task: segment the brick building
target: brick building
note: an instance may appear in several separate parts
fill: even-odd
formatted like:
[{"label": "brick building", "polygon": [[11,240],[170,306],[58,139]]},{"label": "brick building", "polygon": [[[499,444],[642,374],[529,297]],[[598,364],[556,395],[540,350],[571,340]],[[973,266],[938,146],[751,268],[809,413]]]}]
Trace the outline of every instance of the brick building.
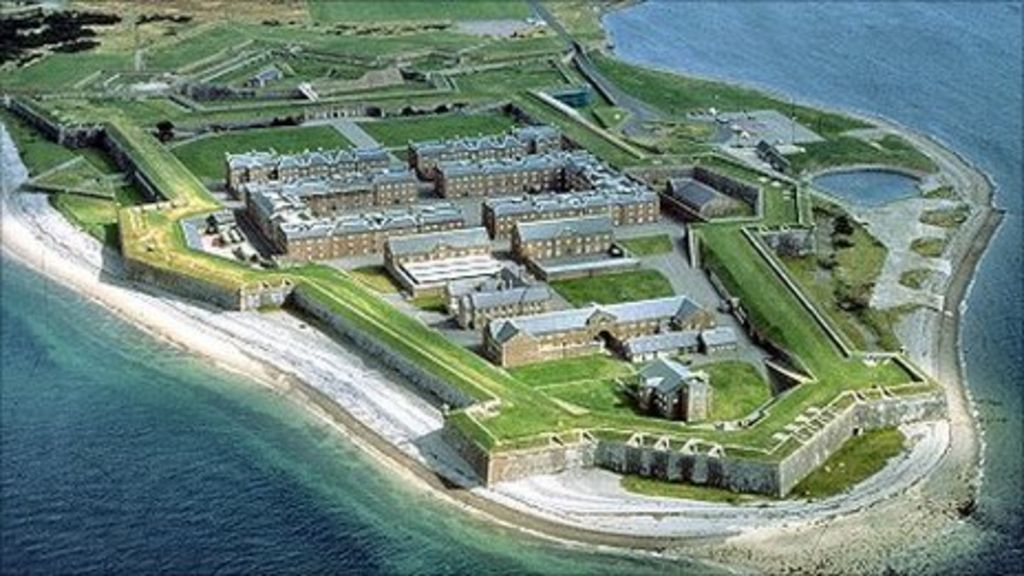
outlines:
[{"label": "brick building", "polygon": [[639,410],[662,418],[692,422],[705,420],[709,417],[712,393],[706,373],[692,370],[674,360],[658,359],[645,366],[636,376],[632,388]]},{"label": "brick building", "polygon": [[501,318],[490,321],[484,332],[484,352],[495,364],[508,367],[549,360],[598,353],[604,350],[619,352],[626,341],[634,337],[675,331],[704,329],[714,326],[714,316],[686,297],[664,298],[602,306],[598,304],[583,308],[514,318]]},{"label": "brick building", "polygon": [[526,195],[488,199],[482,205],[483,223],[493,238],[505,238],[511,234],[516,223],[599,215],[608,215],[616,226],[650,223],[658,220],[660,212],[658,194],[644,188],[606,191],[592,190],[576,192]]},{"label": "brick building", "polygon": [[543,260],[574,256],[609,253],[614,238],[612,220],[608,215],[600,215],[566,219],[516,223],[513,229],[511,243],[513,253],[519,261]]},{"label": "brick building", "polygon": [[510,317],[544,313],[551,309],[552,293],[548,285],[531,283],[521,271],[513,268],[505,267],[493,276],[481,280],[475,279],[452,282],[445,287],[444,296],[448,310],[462,328],[482,330],[491,319],[502,317]]},{"label": "brick building", "polygon": [[387,206],[414,203],[420,183],[412,171],[404,169],[392,169],[386,168],[370,172],[353,173],[314,179],[301,179],[289,181],[272,181],[243,184],[239,190],[244,201],[254,194],[281,194],[302,200],[317,217],[355,210],[362,210],[376,206]]},{"label": "brick building", "polygon": [[408,145],[408,158],[410,167],[418,172],[423,178],[434,179],[435,169],[440,163],[459,162],[468,162],[472,163],[505,159],[513,159],[528,155],[541,154],[560,150],[562,146],[562,139],[558,130],[547,125],[519,127],[506,134],[414,142]]},{"label": "brick building", "polygon": [[358,148],[356,149],[336,149],[308,151],[295,154],[279,154],[274,151],[256,151],[239,154],[225,154],[226,179],[229,190],[237,192],[244,183],[259,183],[275,180],[286,181],[315,178],[326,178],[357,172],[364,172],[386,169],[393,160],[386,150],[379,148]]},{"label": "brick building", "polygon": [[564,156],[559,154],[526,155],[518,158],[490,160],[480,162],[466,161],[444,162],[437,165],[435,169],[435,181],[439,195],[446,198],[496,196],[501,195],[520,194],[527,192],[557,191],[565,188],[563,174],[566,160]]}]

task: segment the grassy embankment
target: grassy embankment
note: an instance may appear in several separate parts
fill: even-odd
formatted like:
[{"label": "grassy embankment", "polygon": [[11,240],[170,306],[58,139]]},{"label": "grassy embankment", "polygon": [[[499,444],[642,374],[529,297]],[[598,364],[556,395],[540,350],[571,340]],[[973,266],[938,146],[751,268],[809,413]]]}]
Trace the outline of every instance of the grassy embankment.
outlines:
[{"label": "grassy embankment", "polygon": [[471,115],[452,114],[448,115],[392,119],[361,123],[360,127],[369,134],[383,146],[391,148],[406,146],[410,141],[419,141],[448,138],[476,136],[482,134],[496,134],[504,132],[516,125],[512,117],[500,114],[487,114]]},{"label": "grassy embankment", "polygon": [[866,432],[849,440],[817,469],[801,481],[791,492],[791,497],[818,499],[841,493],[878,472],[893,458],[899,455],[904,449],[905,437],[897,428],[886,428]]},{"label": "grassy embankment", "polygon": [[667,234],[656,234],[653,235],[617,240],[617,243],[623,246],[634,256],[641,257],[673,252],[673,245],[671,237]]},{"label": "grassy embankment", "polygon": [[275,150],[280,153],[292,153],[321,148],[328,149],[349,148],[353,145],[331,126],[307,126],[267,128],[217,134],[203,137],[180,145],[173,148],[173,153],[195,175],[206,182],[224,182],[225,176],[225,153],[242,153],[256,150],[261,151]]},{"label": "grassy embankment", "polygon": [[823,137],[826,141],[804,145],[806,151],[788,156],[796,173],[847,164],[884,164],[930,172],[936,169],[934,163],[905,140],[893,134],[872,142],[843,134],[850,130],[869,127],[864,122],[844,116],[782,101],[755,90],[723,82],[686,77],[629,64],[607,56],[595,55],[593,59],[601,73],[628,93],[645,101],[674,117],[684,118],[687,113],[707,110],[713,107],[721,111],[735,111],[765,109],[775,109],[794,118]]}]

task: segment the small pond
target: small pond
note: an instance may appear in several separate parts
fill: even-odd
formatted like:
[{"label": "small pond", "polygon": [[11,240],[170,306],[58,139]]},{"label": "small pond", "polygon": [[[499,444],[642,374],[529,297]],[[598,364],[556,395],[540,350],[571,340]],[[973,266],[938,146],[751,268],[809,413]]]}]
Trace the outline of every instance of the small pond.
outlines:
[{"label": "small pond", "polygon": [[849,202],[867,206],[878,206],[891,202],[919,195],[919,180],[912,176],[894,171],[879,169],[863,169],[826,174],[813,179],[812,183],[815,188]]}]

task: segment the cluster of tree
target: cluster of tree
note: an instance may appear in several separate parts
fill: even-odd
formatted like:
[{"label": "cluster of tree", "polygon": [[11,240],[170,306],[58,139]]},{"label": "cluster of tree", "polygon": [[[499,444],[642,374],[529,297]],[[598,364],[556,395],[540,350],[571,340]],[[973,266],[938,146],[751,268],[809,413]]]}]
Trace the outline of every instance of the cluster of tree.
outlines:
[{"label": "cluster of tree", "polygon": [[16,60],[23,62],[28,61],[24,54],[30,50],[49,47],[56,51],[65,52],[76,52],[89,49],[99,44],[95,41],[86,39],[96,36],[95,31],[88,26],[103,26],[116,24],[122,20],[119,15],[100,12],[70,11],[59,11],[47,13],[39,11],[0,19],[0,63]]},{"label": "cluster of tree", "polygon": [[151,14],[145,14],[139,17],[138,24],[143,24],[152,22],[165,21],[175,23],[189,23],[194,18],[190,15],[179,15],[156,13]]}]

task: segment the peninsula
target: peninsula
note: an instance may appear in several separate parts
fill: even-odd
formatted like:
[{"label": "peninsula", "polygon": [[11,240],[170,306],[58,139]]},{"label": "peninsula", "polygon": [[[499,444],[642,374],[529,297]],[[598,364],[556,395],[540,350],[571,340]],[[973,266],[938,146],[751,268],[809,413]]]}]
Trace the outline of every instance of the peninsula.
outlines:
[{"label": "peninsula", "polygon": [[31,5],[3,8],[9,30],[1,72],[4,252],[88,295],[148,330],[302,401],[400,474],[470,511],[548,538],[678,554],[756,568],[882,569],[886,549],[927,539],[972,511],[981,443],[962,381],[957,346],[959,307],[978,260],[1001,219],[987,178],[967,161],[929,137],[882,119],[788,102],[745,87],[640,67],[614,58],[599,19],[619,2],[328,2],[257,4],[225,21],[223,11],[188,2],[149,4],[75,2],[61,10]]}]

